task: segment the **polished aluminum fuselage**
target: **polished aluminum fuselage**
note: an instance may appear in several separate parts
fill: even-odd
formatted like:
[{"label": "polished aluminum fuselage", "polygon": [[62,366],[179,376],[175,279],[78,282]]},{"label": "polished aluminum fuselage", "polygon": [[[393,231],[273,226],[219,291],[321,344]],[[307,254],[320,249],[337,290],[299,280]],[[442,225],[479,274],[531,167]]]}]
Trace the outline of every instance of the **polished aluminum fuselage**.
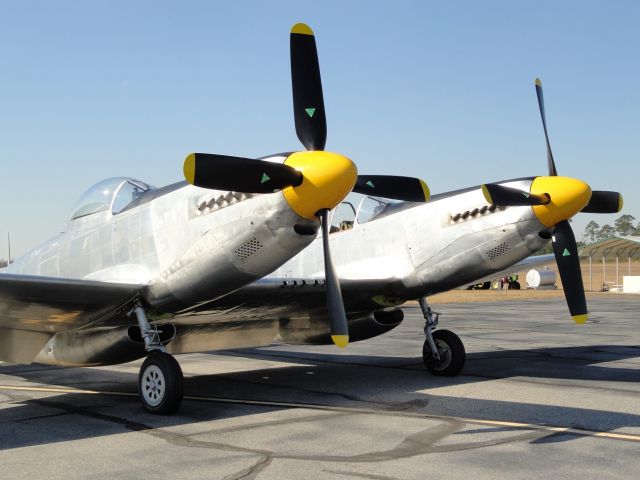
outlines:
[{"label": "polished aluminum fuselage", "polygon": [[3,271],[9,273],[71,278],[145,285],[145,300],[156,309],[165,312],[175,312],[199,302],[212,299],[268,274],[311,242],[314,236],[297,234],[293,226],[302,224],[315,232],[319,222],[302,218],[293,212],[281,193],[250,195],[204,189],[185,184],[160,195],[143,204],[117,214],[104,211],[78,218],[69,222],[62,233],[21,257]]},{"label": "polished aluminum fuselage", "polygon": [[[422,204],[406,204],[396,212],[362,223],[354,222],[353,228],[331,234],[330,239],[332,253],[339,277],[344,280],[388,279],[399,281],[394,291],[400,298],[407,300],[444,291],[471,283],[475,280],[500,271],[535,253],[547,243],[549,229],[542,225],[530,207],[489,208],[480,187],[434,196],[429,202]],[[320,239],[267,277],[309,279],[323,277],[323,268]],[[501,184],[529,191],[531,179],[503,182]]]}]

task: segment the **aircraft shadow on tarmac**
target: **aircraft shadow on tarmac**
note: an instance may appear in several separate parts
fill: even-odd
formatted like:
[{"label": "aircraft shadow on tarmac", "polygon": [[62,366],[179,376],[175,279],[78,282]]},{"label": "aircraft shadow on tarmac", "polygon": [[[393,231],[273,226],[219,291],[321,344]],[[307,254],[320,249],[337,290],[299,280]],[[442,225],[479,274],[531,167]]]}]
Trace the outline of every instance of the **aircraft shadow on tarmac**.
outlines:
[{"label": "aircraft shadow on tarmac", "polygon": [[[290,363],[284,366],[185,378],[185,395],[283,402],[294,402],[343,407],[379,409],[382,415],[394,411],[583,428],[588,430],[609,431],[623,427],[640,428],[640,415],[601,410],[428,394],[430,389],[514,377],[524,380],[556,382],[559,388],[566,386],[557,379],[590,381],[587,388],[609,390],[608,382],[640,383],[640,371],[635,363],[628,368],[598,366],[593,363],[617,361],[640,357],[640,348],[626,346],[601,345],[597,346],[484,352],[468,355],[467,364],[461,376],[453,378],[434,377],[423,371],[418,358],[323,354],[292,352],[270,349],[252,349],[214,353]],[[164,417],[146,414],[135,396],[72,394],[57,394],[38,399],[30,392],[0,390],[10,400],[0,412],[0,450],[137,431],[155,432],[159,435],[168,427],[285,409],[290,407],[244,405],[186,400],[178,415]],[[105,369],[66,368],[42,366],[1,365],[0,373],[35,383],[71,388],[134,393],[137,374]],[[565,434],[550,434],[534,442],[566,441],[578,437]],[[610,393],[615,396],[619,383]]]}]

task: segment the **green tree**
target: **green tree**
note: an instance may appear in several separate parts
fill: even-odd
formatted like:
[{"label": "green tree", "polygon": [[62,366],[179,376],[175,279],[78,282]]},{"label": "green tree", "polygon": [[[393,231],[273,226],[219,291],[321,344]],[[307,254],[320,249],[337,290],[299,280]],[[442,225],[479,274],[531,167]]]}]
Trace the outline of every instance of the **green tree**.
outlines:
[{"label": "green tree", "polygon": [[616,219],[614,223],[616,231],[621,235],[630,235],[634,233],[635,229],[632,222],[636,219],[632,215],[626,214]]},{"label": "green tree", "polygon": [[599,241],[607,239],[612,238],[614,237],[616,233],[616,229],[608,224],[604,224],[598,232],[596,238]]},{"label": "green tree", "polygon": [[590,243],[594,243],[598,233],[599,228],[600,230],[600,225],[596,222],[592,220],[586,225],[583,236],[586,239],[590,240]]}]

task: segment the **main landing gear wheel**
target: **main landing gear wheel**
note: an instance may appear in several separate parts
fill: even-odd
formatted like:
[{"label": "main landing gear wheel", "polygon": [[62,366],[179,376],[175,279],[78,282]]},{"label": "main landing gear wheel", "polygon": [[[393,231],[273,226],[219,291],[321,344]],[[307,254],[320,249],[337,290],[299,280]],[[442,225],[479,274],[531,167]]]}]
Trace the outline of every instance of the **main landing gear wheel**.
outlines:
[{"label": "main landing gear wheel", "polygon": [[145,409],[151,413],[165,415],[174,413],[180,406],[183,396],[183,373],[178,363],[172,355],[160,351],[152,351],[146,359],[140,369],[138,385],[139,395]]},{"label": "main landing gear wheel", "polygon": [[463,343],[455,333],[447,330],[437,330],[432,333],[435,344],[438,350],[439,358],[435,357],[432,352],[427,339],[423,346],[423,360],[426,367],[431,373],[437,376],[455,376],[459,374],[463,367],[465,362],[466,354]]}]

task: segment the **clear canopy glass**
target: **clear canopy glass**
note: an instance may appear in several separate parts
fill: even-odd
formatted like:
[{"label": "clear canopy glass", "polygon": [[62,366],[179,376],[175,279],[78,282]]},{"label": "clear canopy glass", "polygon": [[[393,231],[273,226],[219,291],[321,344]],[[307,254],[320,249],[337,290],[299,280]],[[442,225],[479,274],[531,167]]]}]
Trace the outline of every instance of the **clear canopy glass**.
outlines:
[{"label": "clear canopy glass", "polygon": [[119,213],[146,191],[154,188],[143,182],[130,178],[124,177],[108,178],[100,182],[91,187],[82,195],[73,208],[70,219],[72,220],[103,211],[111,210],[115,214]]}]

